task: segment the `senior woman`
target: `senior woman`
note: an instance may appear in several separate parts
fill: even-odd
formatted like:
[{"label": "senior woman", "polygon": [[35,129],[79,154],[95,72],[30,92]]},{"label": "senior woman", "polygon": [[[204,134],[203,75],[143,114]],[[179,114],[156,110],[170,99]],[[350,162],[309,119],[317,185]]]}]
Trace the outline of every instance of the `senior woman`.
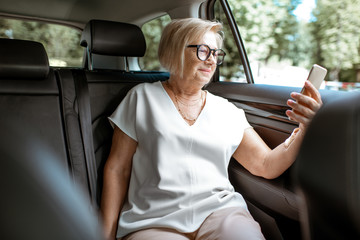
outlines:
[{"label": "senior woman", "polygon": [[228,179],[227,170],[229,161],[232,156],[252,174],[266,178],[275,178],[282,174],[295,160],[306,127],[322,103],[318,91],[307,81],[305,85],[312,97],[292,92],[291,97],[295,100],[288,100],[288,105],[293,109],[286,112],[288,117],[300,123],[299,131],[293,133],[288,141],[271,150],[248,123],[243,110],[237,108],[233,104],[202,89],[210,80],[217,66],[222,63],[225,53],[221,50],[222,38],[219,32],[223,26],[219,23],[197,19],[182,19],[173,21],[164,29],[159,48],[159,58],[161,63],[170,73],[169,81],[140,84],[130,91],[109,119],[114,128],[112,148],[105,166],[101,209],[106,237],[110,239],[120,238],[127,240],[187,240],[215,240],[264,239],[259,226],[249,213],[245,202],[241,194],[236,192]]}]

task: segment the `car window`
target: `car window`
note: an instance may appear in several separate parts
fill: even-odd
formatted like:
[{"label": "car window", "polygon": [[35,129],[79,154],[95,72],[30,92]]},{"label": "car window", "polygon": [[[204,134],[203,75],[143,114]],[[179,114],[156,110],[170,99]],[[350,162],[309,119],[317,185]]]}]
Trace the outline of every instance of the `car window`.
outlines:
[{"label": "car window", "polygon": [[0,37],[13,39],[30,40],[40,42],[43,44],[47,52],[50,66],[73,67],[78,67],[82,66],[83,56],[83,50],[80,44],[81,31],[77,29],[66,26],[41,22],[0,18]]},{"label": "car window", "polygon": [[229,23],[220,1],[216,1],[214,7],[214,15],[215,19],[223,24],[223,28],[222,33],[223,31],[224,42],[222,48],[226,54],[223,64],[218,67],[219,73],[219,81],[244,82],[248,82],[245,72],[243,62],[239,53],[238,47],[236,43]]},{"label": "car window", "polygon": [[[328,73],[321,88],[339,90],[360,90],[360,14],[360,1],[346,0],[342,1],[320,0],[305,0],[301,1],[285,0],[277,1],[259,0],[227,0],[239,29],[251,67],[254,83],[275,85],[294,86],[302,86],[312,65],[316,63],[328,69]],[[243,81],[235,69],[226,79],[233,81]]]},{"label": "car window", "polygon": [[160,41],[161,35],[164,28],[169,22],[170,24],[171,19],[169,15],[165,15],[158,18],[152,20],[146,23],[142,26],[142,30],[145,36],[146,44],[147,48],[144,57],[140,58],[139,62],[141,69],[146,70],[154,70],[156,71],[163,70],[158,59],[158,48]]}]

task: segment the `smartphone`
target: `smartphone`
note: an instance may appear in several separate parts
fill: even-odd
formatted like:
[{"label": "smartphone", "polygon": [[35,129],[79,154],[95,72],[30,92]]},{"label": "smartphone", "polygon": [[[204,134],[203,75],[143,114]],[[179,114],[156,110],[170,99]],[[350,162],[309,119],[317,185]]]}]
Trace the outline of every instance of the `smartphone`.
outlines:
[{"label": "smartphone", "polygon": [[[323,67],[316,64],[314,64],[311,69],[308,76],[307,80],[311,82],[317,90],[318,89],[319,89],[327,73],[327,69],[326,69]],[[310,95],[306,90],[304,86],[301,91],[302,94],[310,96],[308,95]]]}]

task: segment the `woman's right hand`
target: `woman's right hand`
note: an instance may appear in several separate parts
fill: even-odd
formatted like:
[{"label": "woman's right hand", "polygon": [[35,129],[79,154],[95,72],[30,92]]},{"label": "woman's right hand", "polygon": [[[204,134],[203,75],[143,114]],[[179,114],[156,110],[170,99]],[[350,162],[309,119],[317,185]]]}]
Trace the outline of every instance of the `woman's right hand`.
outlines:
[{"label": "woman's right hand", "polygon": [[104,178],[100,210],[102,218],[105,239],[110,240],[116,239],[116,234],[119,216],[121,210],[127,193],[130,179],[132,164],[132,159],[137,147],[137,142],[127,135],[117,127],[115,127],[112,142],[111,150],[108,158],[105,164],[104,171]]},{"label": "woman's right hand", "polygon": [[291,97],[295,100],[288,99],[287,103],[293,110],[286,110],[286,115],[292,120],[298,122],[301,130],[305,132],[306,129],[315,115],[322,105],[322,101],[321,96],[318,90],[308,81],[306,81],[304,87],[308,95],[301,94],[295,92],[291,93]]}]

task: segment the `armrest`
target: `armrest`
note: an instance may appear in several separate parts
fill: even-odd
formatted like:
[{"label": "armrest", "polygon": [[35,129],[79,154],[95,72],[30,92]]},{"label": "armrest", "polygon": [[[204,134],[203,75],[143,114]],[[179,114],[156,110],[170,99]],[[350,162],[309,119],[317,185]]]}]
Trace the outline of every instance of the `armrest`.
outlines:
[{"label": "armrest", "polygon": [[286,184],[287,176],[282,176],[273,180],[269,180],[259,177],[253,175],[243,167],[234,159],[232,159],[229,165],[229,178],[233,185],[236,191],[242,194],[245,199],[265,211],[271,211],[291,219],[298,221],[299,219],[299,210],[297,201],[297,197],[295,193],[286,188]]}]

